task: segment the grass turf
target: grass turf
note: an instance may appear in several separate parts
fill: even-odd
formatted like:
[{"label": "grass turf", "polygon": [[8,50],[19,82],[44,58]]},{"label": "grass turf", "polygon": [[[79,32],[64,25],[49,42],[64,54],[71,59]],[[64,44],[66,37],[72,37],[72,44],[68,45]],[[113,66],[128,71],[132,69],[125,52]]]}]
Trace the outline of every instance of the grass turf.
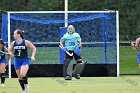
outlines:
[{"label": "grass turf", "polygon": [[[83,77],[79,80],[77,80],[74,78],[70,81],[66,81],[62,78],[58,77],[40,78],[29,78],[29,88],[30,86],[28,93],[139,93],[140,89],[140,76],[122,76],[120,77]],[[0,93],[21,93],[21,89],[19,84],[17,78],[13,78],[11,79],[6,79],[5,87],[0,87]]]},{"label": "grass turf", "polygon": [[133,51],[131,46],[121,46],[120,49],[120,54],[119,52],[120,56],[120,59],[119,57],[120,61],[120,74],[140,74],[140,69],[138,68],[137,57],[137,53],[139,52]]}]

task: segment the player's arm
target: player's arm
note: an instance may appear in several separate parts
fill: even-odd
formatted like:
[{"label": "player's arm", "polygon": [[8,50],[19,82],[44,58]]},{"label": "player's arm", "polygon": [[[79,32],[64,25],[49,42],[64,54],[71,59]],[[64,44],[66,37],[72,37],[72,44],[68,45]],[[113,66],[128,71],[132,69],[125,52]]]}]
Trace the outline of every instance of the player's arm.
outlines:
[{"label": "player's arm", "polygon": [[83,47],[82,46],[82,42],[80,41],[82,40],[78,41],[79,48]]},{"label": "player's arm", "polygon": [[36,48],[30,41],[26,40],[26,46],[32,49],[32,51],[31,60],[34,61],[35,60]]},{"label": "player's arm", "polygon": [[[4,52],[11,54],[10,53],[10,52],[4,45]],[[11,55],[9,55],[8,56],[6,63],[8,64],[9,61],[11,57]]]},{"label": "player's arm", "polygon": [[77,36],[79,48],[83,47],[82,46],[82,43],[80,35],[77,33]]},{"label": "player's arm", "polygon": [[63,48],[65,46],[63,44],[64,40],[60,40],[60,47]]},{"label": "player's arm", "polygon": [[64,47],[63,43],[65,40],[65,34],[60,40],[60,47],[63,48]]},{"label": "player's arm", "polygon": [[139,41],[140,43],[140,38],[137,38],[135,43],[131,43],[131,47],[132,46],[134,50],[138,51]]},{"label": "player's arm", "polygon": [[13,58],[14,56],[13,57],[12,52],[14,49],[14,42],[16,41],[13,41],[10,46],[9,53],[12,55],[9,57]]}]

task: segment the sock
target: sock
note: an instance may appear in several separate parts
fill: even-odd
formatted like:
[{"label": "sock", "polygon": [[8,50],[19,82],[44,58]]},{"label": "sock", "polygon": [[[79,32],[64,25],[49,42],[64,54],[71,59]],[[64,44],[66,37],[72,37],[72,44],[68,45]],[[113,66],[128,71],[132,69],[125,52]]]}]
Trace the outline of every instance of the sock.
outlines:
[{"label": "sock", "polygon": [[4,84],[5,82],[5,73],[2,73],[1,76],[1,84]]},{"label": "sock", "polygon": [[24,80],[22,79],[23,80],[19,80],[20,85],[23,91],[24,90],[25,90],[24,84]]},{"label": "sock", "polygon": [[23,76],[24,84],[28,84],[28,79],[26,75],[24,78]]}]

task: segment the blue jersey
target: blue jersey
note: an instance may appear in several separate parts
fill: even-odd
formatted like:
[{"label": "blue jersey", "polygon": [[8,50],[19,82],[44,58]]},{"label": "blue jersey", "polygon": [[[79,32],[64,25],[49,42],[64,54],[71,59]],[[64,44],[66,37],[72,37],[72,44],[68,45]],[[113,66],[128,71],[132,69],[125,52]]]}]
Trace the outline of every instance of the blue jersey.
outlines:
[{"label": "blue jersey", "polygon": [[140,51],[138,54],[138,64],[140,64]]},{"label": "blue jersey", "polygon": [[26,65],[30,65],[30,60],[28,56],[27,49],[24,38],[20,44],[18,44],[15,40],[14,45],[14,51],[15,49],[14,53],[15,57],[14,62],[14,66],[16,70],[20,69],[20,67]]},{"label": "blue jersey", "polygon": [[27,49],[24,38],[20,44],[18,44],[15,40],[14,45],[14,51],[15,49],[14,53],[15,57],[25,58],[28,57]]},{"label": "blue jersey", "polygon": [[81,41],[81,38],[79,34],[77,33],[72,33],[74,34],[65,33],[67,34],[63,34],[65,35],[60,39],[65,42],[65,45],[68,50],[72,50],[73,51],[77,46],[79,41]]}]

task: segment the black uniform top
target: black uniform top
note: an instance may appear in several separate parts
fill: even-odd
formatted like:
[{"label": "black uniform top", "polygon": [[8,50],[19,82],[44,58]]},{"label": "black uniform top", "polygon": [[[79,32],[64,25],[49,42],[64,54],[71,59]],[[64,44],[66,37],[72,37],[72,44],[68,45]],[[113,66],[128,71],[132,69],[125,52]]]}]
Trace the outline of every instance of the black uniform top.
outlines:
[{"label": "black uniform top", "polygon": [[[5,54],[0,54],[0,59],[4,59],[5,58]],[[0,51],[4,52],[4,47],[2,45],[2,49],[1,47]]]},{"label": "black uniform top", "polygon": [[14,53],[15,57],[19,57],[23,58],[28,57],[27,49],[24,38],[20,44],[18,44],[15,40],[14,45],[14,51],[15,49]]}]

